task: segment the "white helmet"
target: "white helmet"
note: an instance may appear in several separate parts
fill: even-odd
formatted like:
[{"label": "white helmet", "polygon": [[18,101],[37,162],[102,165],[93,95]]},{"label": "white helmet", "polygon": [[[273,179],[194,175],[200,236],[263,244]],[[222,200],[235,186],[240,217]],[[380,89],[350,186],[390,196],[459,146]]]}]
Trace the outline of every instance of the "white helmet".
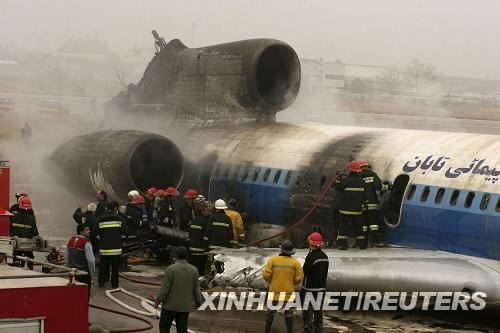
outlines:
[{"label": "white helmet", "polygon": [[128,198],[131,199],[135,196],[140,194],[139,193],[137,190],[136,190],[132,190],[128,192]]},{"label": "white helmet", "polygon": [[215,201],[215,209],[218,209],[223,210],[228,208],[225,201],[221,199],[219,199]]},{"label": "white helmet", "polygon": [[95,203],[89,203],[87,207],[87,210],[91,212],[95,212],[97,207]]}]

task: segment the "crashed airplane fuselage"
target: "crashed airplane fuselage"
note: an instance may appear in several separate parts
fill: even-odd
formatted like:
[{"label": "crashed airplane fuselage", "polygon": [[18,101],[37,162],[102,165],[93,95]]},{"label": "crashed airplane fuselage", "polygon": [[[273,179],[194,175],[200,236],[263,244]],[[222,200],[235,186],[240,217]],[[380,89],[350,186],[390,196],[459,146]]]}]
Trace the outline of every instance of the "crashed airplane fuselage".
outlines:
[{"label": "crashed airplane fuselage", "polygon": [[[114,197],[123,197],[133,187],[143,191],[150,186],[197,187],[212,200],[221,197],[238,199],[241,210],[248,213],[249,240],[257,240],[280,231],[300,219],[309,209],[334,176],[352,159],[367,159],[382,179],[393,184],[392,191],[382,198],[382,213],[388,244],[414,249],[399,256],[401,249],[385,249],[377,252],[376,259],[384,260],[383,267],[404,268],[406,272],[391,275],[393,279],[406,281],[416,269],[426,276],[442,266],[441,281],[426,280],[425,287],[440,287],[444,283],[462,290],[484,290],[484,280],[493,285],[492,300],[498,300],[500,284],[500,198],[499,183],[500,136],[490,135],[346,127],[311,124],[288,124],[275,122],[275,114],[293,103],[300,87],[300,63],[293,49],[282,41],[260,39],[218,45],[205,48],[189,49],[176,40],[169,43],[152,59],[141,81],[116,97],[108,107],[100,132],[73,139],[55,151],[52,160],[71,179],[78,179],[84,191],[105,187]],[[312,230],[321,230],[328,237],[331,233],[331,203],[336,191],[330,190],[321,207],[302,225],[287,235],[299,245]],[[380,273],[363,265],[347,267],[349,253],[338,256],[333,269],[346,272],[334,279],[336,284],[352,287],[345,281],[369,281]],[[157,134],[134,131],[145,128]],[[380,287],[389,281],[381,277]],[[87,147],[85,152],[76,147]],[[422,280],[415,274],[415,281]]]}]

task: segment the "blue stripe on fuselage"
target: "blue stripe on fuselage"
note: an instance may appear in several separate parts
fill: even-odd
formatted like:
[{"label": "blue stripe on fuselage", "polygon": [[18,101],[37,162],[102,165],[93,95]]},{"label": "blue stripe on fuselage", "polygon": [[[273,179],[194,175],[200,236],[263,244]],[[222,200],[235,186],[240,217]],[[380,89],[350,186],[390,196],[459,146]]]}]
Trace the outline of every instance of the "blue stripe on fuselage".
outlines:
[{"label": "blue stripe on fuselage", "polygon": [[[494,210],[499,199],[499,194],[490,194],[489,202],[485,210],[480,208],[484,193],[474,191],[474,198],[470,207],[465,207],[466,197],[470,191],[450,188],[443,188],[445,193],[440,203],[435,203],[436,192],[441,187],[429,186],[430,192],[426,201],[422,203],[421,196],[425,186],[416,184],[417,188],[411,200],[405,199],[403,206],[400,224],[395,228],[386,228],[386,238],[390,244],[419,248],[445,251],[455,253],[491,259],[500,260],[500,213]],[[460,194],[454,206],[450,205],[450,200],[454,190],[458,190]]]},{"label": "blue stripe on fuselage", "polygon": [[[470,191],[450,188],[445,188],[445,193],[440,203],[435,203],[436,193],[440,187],[429,186],[430,192],[426,201],[420,200],[425,185],[419,185],[415,184],[417,188],[411,200],[404,199],[400,225],[394,228],[386,227],[386,238],[390,244],[433,250],[438,250],[491,259],[500,260],[500,213],[495,210],[500,194],[492,194],[486,209],[480,209],[480,204],[485,192],[476,192],[470,208],[465,207],[466,196]],[[240,202],[244,202],[245,206],[241,208],[246,210],[250,219],[262,223],[287,226],[295,222],[287,219],[290,207],[291,184],[295,183],[295,175],[286,186],[283,180],[287,171],[282,169],[281,176],[277,183],[272,182],[278,169],[272,169],[267,181],[261,180],[266,169],[262,167],[257,181],[252,180],[254,169],[250,170],[250,176],[244,181],[222,177],[212,177],[210,187],[210,198],[215,199],[221,197],[236,197]],[[449,204],[453,190],[459,190],[460,194],[455,206]]]},{"label": "blue stripe on fuselage", "polygon": [[[240,208],[246,211],[250,219],[256,222],[277,225],[285,225],[289,223],[286,219],[287,213],[290,206],[289,202],[291,191],[290,187],[291,181],[285,186],[284,181],[288,170],[262,167],[257,179],[253,181],[254,168],[250,170],[249,175],[243,182],[239,178],[225,177],[212,177],[210,185],[210,198],[226,198],[233,197],[237,198],[240,203],[244,203],[245,206]],[[264,182],[263,177],[268,168],[270,171]],[[278,181],[274,182],[278,171],[281,171]]]}]

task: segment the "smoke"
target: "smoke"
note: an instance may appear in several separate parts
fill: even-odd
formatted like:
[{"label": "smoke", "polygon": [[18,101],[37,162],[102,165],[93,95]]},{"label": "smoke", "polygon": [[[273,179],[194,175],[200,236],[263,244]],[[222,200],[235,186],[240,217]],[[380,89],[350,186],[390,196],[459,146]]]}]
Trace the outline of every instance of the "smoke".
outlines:
[{"label": "smoke", "polygon": [[[0,160],[10,160],[11,175],[10,198],[13,205],[15,191],[27,190],[32,201],[38,227],[41,235],[50,239],[57,239],[66,238],[75,232],[75,223],[72,219],[73,212],[81,202],[86,206],[94,196],[90,192],[88,198],[76,198],[70,188],[62,187],[58,181],[58,175],[47,172],[44,167],[44,159],[49,156],[58,145],[75,135],[81,134],[92,130],[96,124],[76,115],[56,117],[50,116],[45,117],[32,110],[31,112],[25,111],[17,111],[12,114],[0,114]],[[21,129],[25,126],[27,122],[32,129],[33,135],[29,143],[24,143],[21,137]]]}]

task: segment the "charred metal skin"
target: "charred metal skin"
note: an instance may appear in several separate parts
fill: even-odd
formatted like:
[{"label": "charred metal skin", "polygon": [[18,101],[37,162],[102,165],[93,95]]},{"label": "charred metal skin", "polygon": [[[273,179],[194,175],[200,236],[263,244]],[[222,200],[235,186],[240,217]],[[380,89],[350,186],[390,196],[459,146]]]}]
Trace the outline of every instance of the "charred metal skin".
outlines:
[{"label": "charred metal skin", "polygon": [[[366,251],[353,249],[346,251],[331,249],[324,249],[329,259],[329,272],[327,278],[327,291],[364,291],[371,292],[375,291],[386,292],[394,291],[419,292],[437,291],[448,292],[467,292],[471,293],[479,291],[486,293],[488,304],[500,304],[500,282],[498,278],[498,271],[500,264],[496,261],[481,261],[476,258],[438,251],[430,251],[418,249],[398,248],[383,248]],[[269,258],[278,254],[278,249],[251,248],[238,250],[228,249],[211,251],[214,256],[214,260],[223,263],[224,271],[214,276],[215,285],[222,286],[252,288],[263,290],[267,290],[267,284],[262,277],[262,271]],[[303,249],[298,249],[295,256],[302,264],[309,250]],[[434,275],[439,271],[439,279]]]},{"label": "charred metal skin", "polygon": [[51,159],[62,174],[67,176],[71,182],[76,183],[81,190],[86,192],[98,190],[105,190],[112,198],[122,198],[132,189],[138,189],[143,191],[152,186],[160,186],[164,188],[170,186],[176,186],[181,182],[183,175],[183,156],[175,144],[166,138],[159,135],[138,131],[122,131],[99,131],[87,135],[75,137],[58,148],[52,155]]},{"label": "charred metal skin", "polygon": [[299,58],[293,49],[287,44],[281,41],[270,39],[256,39],[233,42],[200,48],[188,48],[175,38],[157,53],[147,67],[143,77],[137,85],[130,85],[127,90],[116,97],[108,107],[108,111],[116,107],[122,111],[138,112],[144,115],[144,111],[160,109],[164,112],[180,112],[201,119],[210,119],[210,121],[249,120],[263,119],[274,120],[276,112],[284,109],[293,103],[299,91],[301,74]]}]

